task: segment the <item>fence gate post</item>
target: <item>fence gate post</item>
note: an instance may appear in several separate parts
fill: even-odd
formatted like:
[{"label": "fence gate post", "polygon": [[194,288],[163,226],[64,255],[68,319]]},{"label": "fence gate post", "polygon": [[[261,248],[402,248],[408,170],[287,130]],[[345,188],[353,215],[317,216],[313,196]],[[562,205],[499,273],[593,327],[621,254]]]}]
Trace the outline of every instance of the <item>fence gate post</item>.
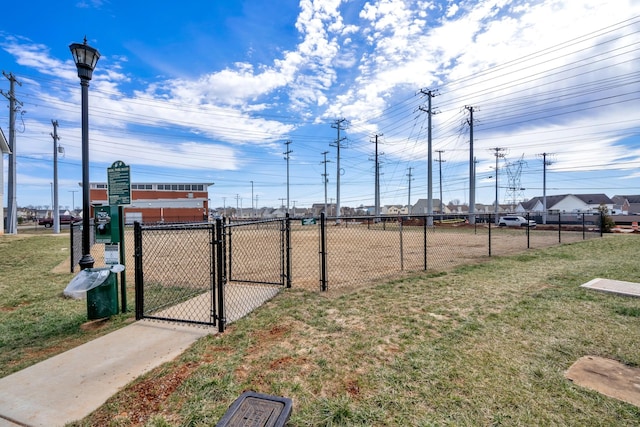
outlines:
[{"label": "fence gate post", "polygon": [[291,268],[291,254],[292,250],[291,243],[291,220],[289,215],[287,212],[285,225],[286,245],[286,287],[290,289],[292,285]]},{"label": "fence gate post", "polygon": [[210,252],[209,257],[209,261],[210,265],[209,270],[209,276],[210,284],[209,282],[210,300],[210,318],[214,327],[217,321],[216,310],[216,296],[217,286],[216,287],[217,272],[219,267],[217,263],[218,239],[215,223],[209,225],[209,248]]},{"label": "fence gate post", "polygon": [[137,220],[134,224],[134,249],[135,271],[135,308],[136,320],[142,319],[144,307],[144,283],[142,257],[143,256],[142,245],[142,235],[141,224]]},{"label": "fence gate post", "polygon": [[215,233],[216,240],[217,280],[218,308],[218,330],[220,333],[224,332],[226,324],[224,296],[224,283],[225,279],[224,274],[225,257],[224,248],[225,248],[224,241],[224,229],[222,221],[219,217],[216,221],[216,228]]}]

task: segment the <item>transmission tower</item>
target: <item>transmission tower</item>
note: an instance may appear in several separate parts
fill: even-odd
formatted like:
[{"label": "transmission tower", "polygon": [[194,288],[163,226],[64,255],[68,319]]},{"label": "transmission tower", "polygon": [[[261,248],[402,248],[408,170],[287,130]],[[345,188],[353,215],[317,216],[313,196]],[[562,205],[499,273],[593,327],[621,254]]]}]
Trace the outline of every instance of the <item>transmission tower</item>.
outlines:
[{"label": "transmission tower", "polygon": [[526,163],[523,159],[524,153],[519,160],[514,162],[508,162],[505,158],[505,166],[507,173],[509,183],[506,190],[504,202],[507,204],[512,202],[512,210],[515,209],[518,200],[524,200],[524,195],[523,191],[525,190],[521,185],[521,180],[522,166]]}]

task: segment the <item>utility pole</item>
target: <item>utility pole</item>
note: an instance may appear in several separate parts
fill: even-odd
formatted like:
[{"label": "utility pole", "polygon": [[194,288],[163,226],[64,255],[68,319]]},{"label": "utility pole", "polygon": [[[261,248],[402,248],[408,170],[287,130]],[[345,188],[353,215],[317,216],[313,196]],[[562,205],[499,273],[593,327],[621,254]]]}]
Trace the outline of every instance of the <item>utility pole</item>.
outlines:
[{"label": "utility pole", "polygon": [[251,198],[252,202],[251,209],[251,214],[253,217],[254,209],[254,181],[250,181],[251,183]]},{"label": "utility pole", "polygon": [[407,202],[408,209],[408,213],[410,216],[411,212],[411,181],[413,180],[412,177],[412,171],[413,167],[409,167],[409,173],[407,174],[408,178],[408,204]]},{"label": "utility pole", "polygon": [[426,109],[423,107],[418,107],[422,111],[427,112],[428,116],[428,143],[427,176],[427,188],[428,192],[427,205],[428,225],[433,225],[433,200],[432,189],[433,185],[432,178],[432,167],[433,163],[432,154],[432,115],[438,113],[433,111],[432,106],[432,98],[438,95],[434,91],[421,89],[420,91],[422,94],[427,96],[428,101],[428,105]]},{"label": "utility pole", "polygon": [[379,223],[380,217],[380,167],[379,156],[385,153],[379,153],[378,149],[379,137],[383,134],[376,134],[374,144],[375,142],[375,156],[374,160],[375,164],[375,192],[374,199],[375,221]]},{"label": "utility pole", "polygon": [[15,77],[12,73],[7,74],[3,70],[3,75],[10,81],[10,89],[8,94],[0,89],[0,93],[9,100],[9,148],[11,152],[9,155],[8,178],[8,188],[7,195],[8,195],[7,225],[6,234],[17,234],[17,205],[16,182],[16,162],[17,154],[16,145],[15,122],[16,118],[15,113],[19,110],[23,103],[17,100],[15,96],[15,84],[22,85]]},{"label": "utility pole", "polygon": [[58,124],[57,119],[56,121],[52,120],[53,129],[53,133],[49,134],[53,137],[53,192],[54,190],[53,199],[53,210],[52,208],[53,216],[54,234],[59,234],[60,232],[59,205],[58,196],[58,160],[57,156],[58,152],[58,142],[59,138],[57,134],[57,130]]},{"label": "utility pole", "polygon": [[499,209],[498,182],[499,184],[498,174],[499,166],[498,161],[499,163],[499,158],[505,158],[505,154],[502,152],[506,149],[498,147],[491,149],[494,150],[494,154],[496,158],[495,169],[495,206],[494,210],[495,216],[495,224],[499,224],[499,219],[498,215]]},{"label": "utility pole", "polygon": [[293,151],[289,149],[289,145],[293,142],[289,140],[285,142],[286,147],[286,151],[283,154],[287,155],[286,156],[285,158],[287,167],[286,169],[287,177],[287,204],[286,209],[287,207],[287,213],[290,214],[289,207],[289,196],[290,198],[289,189],[289,166],[290,154]]},{"label": "utility pole", "polygon": [[474,107],[470,106],[463,107],[468,111],[470,115],[467,121],[470,131],[470,150],[469,173],[469,180],[470,184],[469,189],[469,224],[475,224],[475,173],[474,175],[475,167],[475,160],[473,146],[473,126],[474,124],[473,119]]},{"label": "utility pole", "polygon": [[437,161],[439,162],[439,188],[440,192],[439,196],[440,200],[440,214],[443,215],[443,204],[442,183],[442,163],[447,161],[446,160],[442,160],[442,156],[443,150],[436,150],[436,152],[438,152],[439,157]]},{"label": "utility pole", "polygon": [[222,199],[223,197],[223,217],[226,217],[226,197],[223,196]]},{"label": "utility pole", "polygon": [[328,216],[327,203],[327,188],[328,180],[327,167],[327,163],[329,162],[326,157],[326,155],[330,152],[326,151],[320,154],[322,154],[324,158],[324,159],[322,163],[324,164],[324,174],[322,174],[323,178],[324,188],[324,212],[325,216]]},{"label": "utility pole", "polygon": [[547,156],[551,156],[551,153],[543,153],[538,155],[543,156],[543,224],[546,224],[547,218],[547,210],[546,189],[546,167],[552,164],[551,160],[547,160]]},{"label": "utility pole", "polygon": [[69,190],[70,193],[72,193],[72,212],[76,213],[75,212],[75,193],[79,191],[77,190]]},{"label": "utility pole", "polygon": [[340,138],[340,133],[341,129],[343,129],[342,125],[347,121],[343,118],[335,121],[330,127],[337,129],[337,138],[335,144],[330,144],[331,146],[335,146],[337,149],[337,175],[336,182],[337,180],[336,195],[336,224],[340,224],[340,178],[341,174],[340,163],[340,145],[341,141],[345,140],[345,137]]},{"label": "utility pole", "polygon": [[238,217],[239,209],[239,203],[240,197],[238,193],[236,196],[236,215],[234,216]]},{"label": "utility pole", "polygon": [[[284,207],[284,202],[285,198],[279,198],[279,199],[281,202],[281,206]],[[287,212],[288,214],[288,210],[287,208]]]}]

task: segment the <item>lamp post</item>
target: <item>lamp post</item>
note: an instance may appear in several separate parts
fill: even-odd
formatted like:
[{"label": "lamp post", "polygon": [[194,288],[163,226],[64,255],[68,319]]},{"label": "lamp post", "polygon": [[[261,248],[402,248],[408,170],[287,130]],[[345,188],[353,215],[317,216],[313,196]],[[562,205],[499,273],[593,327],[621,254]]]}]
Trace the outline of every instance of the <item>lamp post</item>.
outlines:
[{"label": "lamp post", "polygon": [[100,56],[98,50],[88,45],[85,37],[84,44],[74,43],[69,46],[75,62],[82,90],[81,102],[82,128],[82,184],[83,212],[82,257],[79,263],[81,270],[93,267],[94,263],[94,259],[90,252],[90,190],[89,167],[88,113],[88,90],[93,71]]}]

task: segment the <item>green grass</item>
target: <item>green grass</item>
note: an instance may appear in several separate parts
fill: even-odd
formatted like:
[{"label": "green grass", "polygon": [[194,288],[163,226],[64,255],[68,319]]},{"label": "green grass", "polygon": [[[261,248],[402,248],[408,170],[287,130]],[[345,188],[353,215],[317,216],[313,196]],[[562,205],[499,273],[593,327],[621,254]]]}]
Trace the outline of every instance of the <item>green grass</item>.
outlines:
[{"label": "green grass", "polygon": [[[578,286],[596,277],[640,282],[640,265],[635,254],[640,243],[639,235],[608,235],[600,239],[524,252],[510,257],[494,257],[484,263],[465,266],[446,273],[429,272],[334,297],[295,289],[285,291],[249,316],[229,326],[224,334],[205,337],[175,360],[152,371],[130,384],[76,426],[197,426],[214,425],[243,391],[250,390],[292,398],[295,403],[289,426],[389,426],[638,425],[640,409],[566,381],[563,374],[580,356],[593,355],[615,359],[631,366],[640,366],[640,299],[588,290]],[[2,272],[0,323],[0,357],[4,374],[16,369],[21,351],[27,354],[46,354],[92,336],[78,327],[85,320],[85,304],[59,296],[71,275],[50,272],[66,255],[55,238],[44,236],[21,239],[0,238],[0,268]],[[117,327],[126,321],[126,316],[116,316],[107,327]],[[12,279],[5,283],[5,271]]]},{"label": "green grass", "polygon": [[[564,378],[564,372],[582,355],[596,355],[615,359],[633,366],[640,366],[640,299],[602,293],[578,287],[596,276],[640,282],[640,266],[635,258],[640,236],[613,236],[491,260],[481,265],[466,266],[446,274],[423,274],[333,298],[294,289],[283,293],[246,318],[231,325],[225,334],[203,338],[177,360],[143,377],[111,399],[104,407],[77,425],[139,426],[137,419],[149,426],[181,425],[200,426],[216,424],[234,399],[246,390],[291,397],[295,403],[289,426],[367,426],[638,425],[640,409],[575,385]],[[175,390],[168,396],[144,392],[151,385],[173,384]],[[137,404],[144,396],[145,401],[158,403],[150,413]],[[187,371],[176,386],[176,374]]]},{"label": "green grass", "polygon": [[66,298],[61,293],[74,275],[66,273],[54,273],[54,269],[69,256],[69,246],[68,235],[36,234],[22,234],[22,230],[17,236],[0,235],[0,377],[4,376],[80,344],[120,326],[132,314],[116,316],[96,330],[82,330],[81,325],[87,321],[86,301]]}]

